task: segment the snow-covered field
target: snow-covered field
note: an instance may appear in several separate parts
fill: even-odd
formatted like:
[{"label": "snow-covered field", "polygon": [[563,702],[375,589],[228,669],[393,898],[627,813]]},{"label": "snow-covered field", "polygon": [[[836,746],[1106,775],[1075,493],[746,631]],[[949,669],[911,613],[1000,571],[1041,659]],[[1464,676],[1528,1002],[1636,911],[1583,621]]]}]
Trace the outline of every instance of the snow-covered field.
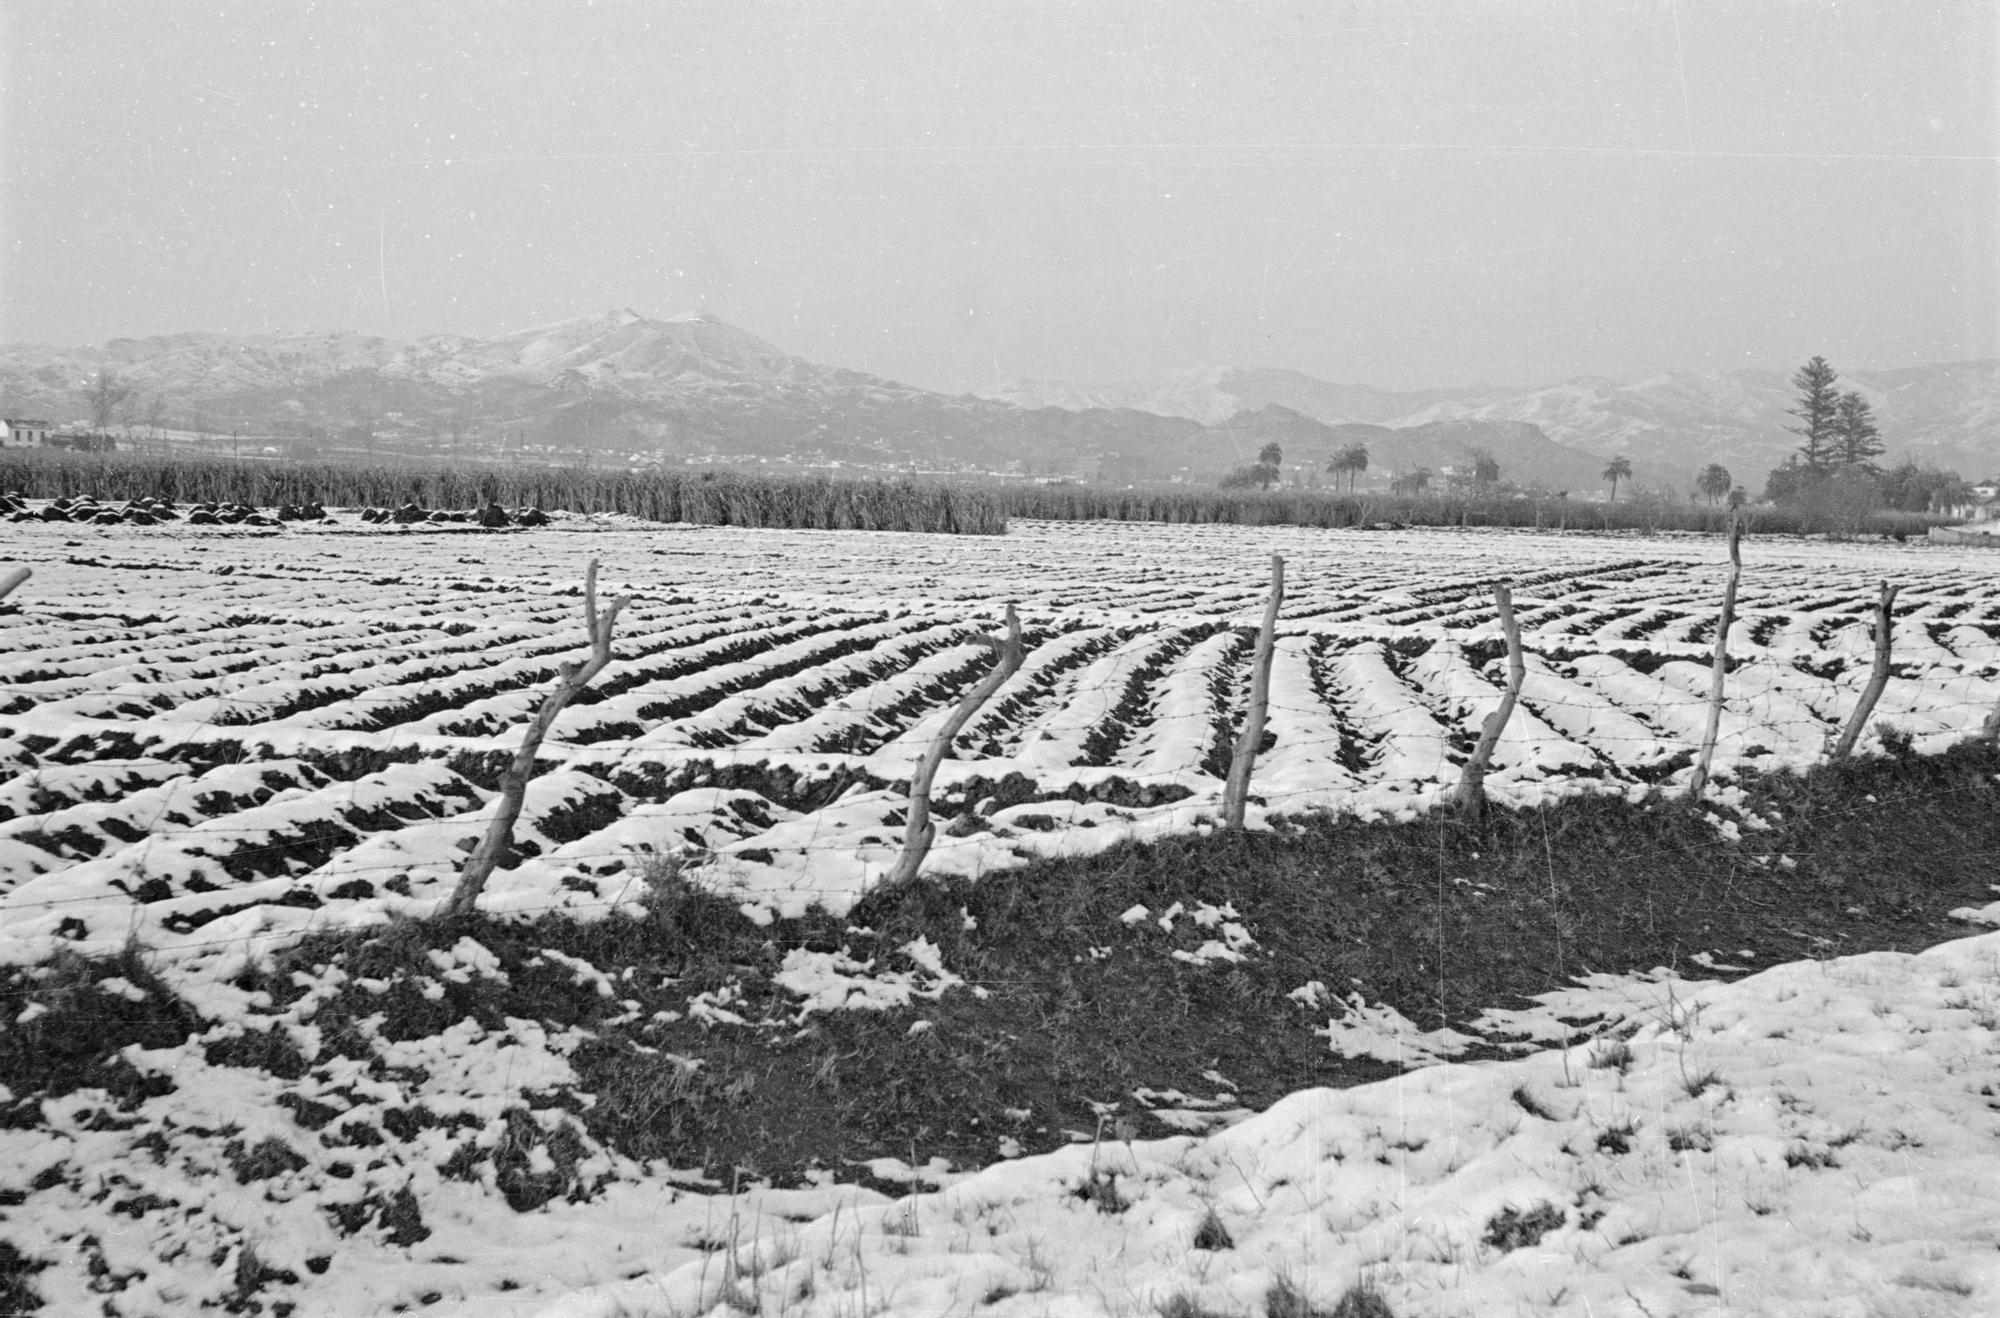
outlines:
[{"label": "snow-covered field", "polygon": [[[1272,550],[1288,556],[1288,591],[1272,679],[1271,744],[1256,765],[1253,819],[1321,807],[1408,817],[1448,794],[1505,676],[1489,582],[1512,581],[1530,672],[1486,785],[1498,800],[1527,803],[1575,791],[1640,792],[1681,782],[1703,726],[1722,553],[1713,541],[1424,531],[1382,534],[1117,524],[1025,524],[1006,537],[751,531],[570,519],[560,529],[499,535],[304,529],[0,527],[0,557],[37,568],[0,623],[0,958],[40,957],[52,946],[238,942],[433,905],[486,820],[494,779],[561,662],[586,650],[578,588],[588,556],[603,559],[606,591],[631,594],[608,670],[556,723],[519,828],[521,859],[488,889],[491,910],[605,906],[629,897],[634,855],[690,847],[710,854],[707,878],[778,914],[848,905],[894,862],[910,765],[991,656],[975,639],[1017,601],[1031,645],[1023,666],[959,736],[934,791],[944,822],[927,870],[962,874],[1206,825],[1219,799],[1231,710],[1241,708]],[[1895,669],[1863,748],[1890,725],[1932,750],[1967,734],[2000,700],[2000,589],[1979,550],[1790,542],[1750,545],[1716,765],[1724,827],[1738,766],[1803,766],[1822,757],[1868,677],[1876,583],[1899,582]]]},{"label": "snow-covered field", "polygon": [[[514,1311],[572,1318],[734,1312],[824,1314],[1150,1315],[1177,1295],[1224,1315],[1263,1314],[1270,1287],[1285,1281],[1323,1314],[1353,1285],[1377,1289],[1399,1315],[1902,1315],[1925,1318],[2000,1313],[2000,935],[1988,934],[1910,956],[1884,954],[1785,966],[1732,985],[1606,984],[1564,995],[1547,1005],[1624,1022],[1611,1039],[1498,1064],[1434,1066],[1358,1089],[1302,1091],[1214,1136],[1090,1144],[991,1167],[931,1192],[891,1201],[846,1190],[627,1207],[626,1226],[657,1212],[658,1235],[725,1245],[650,1260],[648,1272]],[[455,1312],[509,1313],[488,1294]]]},{"label": "snow-covered field", "polygon": [[[900,1201],[850,1187],[698,1195],[601,1151],[586,1160],[599,1194],[517,1215],[489,1186],[438,1171],[460,1124],[502,1140],[512,1094],[561,1085],[576,1041],[527,1022],[395,1045],[391,1078],[358,1071],[318,1096],[381,1117],[392,1101],[439,1116],[367,1159],[304,1132],[273,1078],[210,1057],[260,1011],[227,978],[295,934],[432,910],[491,807],[493,778],[559,664],[584,648],[578,582],[596,555],[607,593],[629,593],[610,669],[557,723],[490,910],[604,912],[632,899],[636,856],[693,847],[713,856],[703,875],[771,916],[849,905],[893,860],[910,761],[991,658],[973,638],[1016,601],[1032,645],[1022,669],[963,733],[939,780],[938,872],[964,873],[1206,825],[1220,792],[1218,748],[1243,689],[1271,551],[1286,555],[1289,577],[1255,817],[1320,807],[1405,816],[1441,798],[1500,688],[1491,581],[1511,580],[1530,658],[1527,685],[1487,786],[1502,801],[1676,784],[1700,726],[1723,555],[1709,540],[1028,523],[992,539],[643,527],[607,518],[523,533],[0,526],[0,561],[36,568],[0,620],[0,961],[38,963],[59,947],[109,952],[136,935],[213,1023],[207,1036],[127,1059],[174,1082],[129,1126],[92,1090],[47,1105],[42,1128],[0,1131],[4,1234],[24,1254],[61,1260],[36,1277],[52,1312],[177,1313],[224,1302],[267,1269],[302,1313],[695,1314],[727,1303],[766,1314],[1143,1314],[1177,1293],[1228,1314],[1255,1312],[1280,1278],[1325,1309],[1356,1280],[1378,1285],[1399,1314],[1979,1314],[2000,1311],[2000,934],[1928,951],[1781,967],[1729,986],[1656,978],[1586,984],[1505,1025],[1542,1033],[1596,1014],[1625,1039],[1480,1065],[1435,1065],[1359,1090],[1303,1093],[1214,1135],[1103,1140],[994,1166]],[[1900,583],[1896,674],[1876,713],[1929,750],[1966,735],[2000,699],[2000,586],[1977,548],[1751,543],[1719,749],[1718,826],[1756,826],[1731,808],[1734,771],[1817,760],[1866,680],[1876,583]],[[1329,1045],[1449,1057],[1451,1040],[1328,1026]],[[427,1235],[398,1239],[395,1196],[421,1200]],[[437,966],[440,981],[486,973],[474,943]],[[357,1204],[380,1220],[356,1234],[334,1224]],[[277,1024],[311,1032],[311,994]],[[924,992],[966,992],[941,965]]]},{"label": "snow-covered field", "polygon": [[[517,1214],[492,1187],[441,1172],[448,1131],[427,1120],[413,1138],[356,1149],[333,1126],[316,1139],[275,1099],[289,1086],[240,1068],[209,1065],[200,1042],[127,1056],[178,1087],[123,1116],[96,1090],[48,1104],[45,1129],[0,1131],[0,1188],[40,1191],[0,1220],[0,1239],[54,1263],[35,1278],[52,1314],[168,1315],[288,1297],[302,1314],[657,1316],[1149,1315],[1178,1294],[1225,1315],[1264,1314],[1262,1296],[1282,1279],[1326,1313],[1351,1285],[1375,1287],[1400,1315],[1905,1315],[1914,1318],[2000,1313],[2000,934],[1984,934],[1915,955],[1880,954],[1783,966],[1733,984],[1604,979],[1507,1018],[1514,1028],[1603,1014],[1608,1033],[1595,1042],[1500,1062],[1429,1066],[1363,1088],[1303,1091],[1214,1135],[1103,1140],[930,1180],[899,1199],[849,1185],[717,1192],[599,1155],[583,1169],[606,1183],[588,1203],[553,1201]],[[502,1138],[514,1090],[561,1084],[575,1042],[518,1023],[506,1037],[469,1030],[399,1047],[396,1063],[427,1075],[415,1107]],[[356,1069],[342,1081],[382,1103],[355,1102],[354,1123],[383,1115],[391,1086]]]}]

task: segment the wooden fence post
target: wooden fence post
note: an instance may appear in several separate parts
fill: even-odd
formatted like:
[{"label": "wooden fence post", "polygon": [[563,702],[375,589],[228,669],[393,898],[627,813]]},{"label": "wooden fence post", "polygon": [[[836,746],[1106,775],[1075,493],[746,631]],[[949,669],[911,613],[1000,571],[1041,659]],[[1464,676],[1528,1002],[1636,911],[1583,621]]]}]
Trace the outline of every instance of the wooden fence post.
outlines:
[{"label": "wooden fence post", "polygon": [[1234,746],[1223,799],[1224,824],[1229,829],[1241,829],[1244,825],[1249,785],[1256,754],[1262,743],[1268,710],[1269,682],[1275,647],[1275,630],[1284,592],[1284,559],[1275,553],[1272,557],[1272,584],[1254,655],[1251,695],[1244,722]]},{"label": "wooden fence post", "polygon": [[934,840],[935,828],[930,817],[930,794],[936,770],[950,752],[953,741],[969,719],[1023,663],[1024,653],[1020,624],[1014,604],[1008,604],[1005,613],[1007,635],[1003,641],[981,635],[978,639],[996,652],[997,664],[975,688],[965,696],[931,741],[913,773],[908,796],[906,831],[903,849],[884,883],[894,886],[915,880]]},{"label": "wooden fence post", "polygon": [[556,718],[572,697],[582,691],[609,662],[612,628],[618,613],[631,601],[625,597],[615,598],[600,616],[596,606],[597,559],[588,563],[584,595],[584,612],[593,653],[583,664],[561,663],[557,683],[525,730],[521,745],[503,778],[499,807],[484,837],[465,862],[456,888],[439,913],[449,918],[471,914],[483,887],[505,849],[511,844],[513,827],[523,805],[525,791],[534,774],[536,751]]},{"label": "wooden fence post", "polygon": [[1850,755],[1889,679],[1891,660],[1893,603],[1900,587],[1886,582],[1882,584],[1876,612],[1874,661],[1870,678],[1857,704],[1831,753],[1831,759],[1836,762],[1844,760]]},{"label": "wooden fence post", "polygon": [[1727,581],[1716,634],[1707,720],[1702,741],[1689,785],[1687,801],[1698,805],[1704,792],[1718,735],[1727,665],[1727,638],[1733,619],[1741,568],[1740,544],[1742,525],[1741,515],[1733,513],[1730,520],[1729,543],[1730,572]]},{"label": "wooden fence post", "polygon": [[1525,675],[1525,663],[1509,586],[1496,583],[1493,589],[1499,616],[1508,649],[1508,678],[1501,703],[1485,720],[1480,739],[1464,767],[1455,796],[1455,803],[1461,818],[1467,822],[1476,822],[1484,816],[1486,800],[1483,784],[1493,751],[1516,705]]}]

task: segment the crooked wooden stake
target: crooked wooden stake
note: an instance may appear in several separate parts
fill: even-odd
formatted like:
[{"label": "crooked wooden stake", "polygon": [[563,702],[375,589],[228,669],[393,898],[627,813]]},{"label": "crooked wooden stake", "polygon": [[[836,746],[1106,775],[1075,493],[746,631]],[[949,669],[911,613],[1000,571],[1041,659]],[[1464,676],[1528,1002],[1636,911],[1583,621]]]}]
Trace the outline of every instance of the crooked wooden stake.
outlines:
[{"label": "crooked wooden stake", "polygon": [[896,885],[915,880],[936,835],[930,815],[930,793],[936,770],[950,753],[952,742],[970,718],[1021,665],[1024,655],[1020,626],[1015,606],[1009,603],[1005,612],[1007,634],[1004,640],[981,635],[979,641],[996,651],[997,665],[960,702],[933,739],[914,770],[908,796],[906,831],[903,849],[885,883]]},{"label": "crooked wooden stake", "polygon": [[586,687],[611,659],[611,636],[617,614],[631,601],[625,597],[615,598],[600,616],[596,602],[597,559],[588,563],[584,593],[584,614],[593,653],[581,664],[561,663],[557,682],[528,726],[513,761],[503,777],[499,807],[483,838],[465,862],[456,888],[439,913],[446,917],[470,915],[491,872],[512,841],[513,827],[522,808],[527,786],[535,775],[536,754],[551,725],[569,701]]},{"label": "crooked wooden stake", "polygon": [[1730,574],[1727,581],[1716,634],[1707,719],[1693,774],[1690,780],[1687,800],[1698,805],[1704,793],[1718,736],[1727,666],[1727,639],[1733,620],[1741,567],[1740,543],[1742,527],[1741,513],[1731,515],[1729,537]]},{"label": "crooked wooden stake", "polygon": [[1275,553],[1272,557],[1271,588],[1254,655],[1251,695],[1243,726],[1234,745],[1223,800],[1224,824],[1228,829],[1241,829],[1244,825],[1250,780],[1256,754],[1262,743],[1268,710],[1269,677],[1274,655],[1276,625],[1284,594],[1284,559]]},{"label": "crooked wooden stake", "polygon": [[1874,662],[1870,678],[1848,722],[1831,753],[1831,759],[1836,762],[1844,760],[1850,755],[1890,677],[1893,616],[1893,603],[1901,587],[1884,582],[1876,609]]},{"label": "crooked wooden stake", "polygon": [[1483,785],[1492,754],[1517,703],[1525,675],[1525,664],[1517,621],[1513,610],[1510,587],[1496,583],[1493,589],[1499,617],[1508,648],[1508,679],[1500,705],[1485,719],[1480,740],[1464,766],[1454,802],[1461,817],[1465,822],[1477,822],[1485,815],[1486,797]]},{"label": "crooked wooden stake", "polygon": [[32,575],[32,568],[24,565],[12,568],[0,575],[0,598],[3,598],[28,580]]}]

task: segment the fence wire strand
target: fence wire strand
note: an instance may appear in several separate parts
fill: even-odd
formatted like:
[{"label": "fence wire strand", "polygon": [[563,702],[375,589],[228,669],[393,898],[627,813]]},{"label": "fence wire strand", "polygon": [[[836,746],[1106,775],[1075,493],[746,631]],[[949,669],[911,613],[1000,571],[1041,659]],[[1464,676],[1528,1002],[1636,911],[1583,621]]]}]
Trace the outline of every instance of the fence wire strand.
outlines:
[{"label": "fence wire strand", "polygon": [[[0,730],[0,838],[45,871],[5,877],[0,909],[13,916],[105,905],[108,895],[31,897],[15,890],[84,865],[105,884],[236,868],[259,876],[197,894],[169,881],[174,910],[194,920],[247,883],[285,882],[298,891],[401,874],[430,886],[450,883],[451,869],[422,854],[362,863],[355,848],[480,831],[492,794],[455,770],[444,780],[420,772],[505,755],[561,660],[584,649],[572,600],[552,571],[467,590],[465,577],[392,584],[423,617],[344,604],[313,617],[280,617],[299,602],[387,577],[363,567],[272,565],[215,581],[235,609],[194,629],[123,600],[121,571],[160,566],[145,557],[71,559],[95,593],[0,615]],[[940,568],[911,599],[864,600],[876,583],[862,566],[801,592],[746,590],[685,577],[638,589],[612,665],[550,732],[544,765],[581,771],[619,819],[650,802],[639,786],[649,770],[676,794],[713,790],[712,807],[683,812],[661,846],[727,857],[758,851],[768,832],[730,814],[731,791],[784,772],[795,792],[858,783],[884,798],[859,818],[808,809],[801,836],[768,846],[802,863],[895,848],[899,801],[926,724],[980,677],[976,636],[995,625],[990,568]],[[1186,801],[1212,811],[1248,683],[1247,621],[1264,594],[1239,564],[1132,565],[1068,562],[1063,597],[1023,605],[1029,658],[956,742],[949,782],[1028,780],[1014,819],[1082,800],[1113,828]],[[1303,556],[1281,617],[1267,745],[1250,793],[1267,815],[1380,804],[1388,772],[1409,799],[1442,798],[1501,691],[1491,570],[1439,586],[1412,586],[1407,564],[1340,566]],[[1554,788],[1630,792],[1660,787],[1691,743],[1714,625],[1710,563],[1616,556],[1513,575],[1529,675],[1490,780],[1497,797]],[[1747,573],[1732,653],[1718,776],[1818,763],[1852,707],[1872,644],[1872,573],[1856,570],[1760,583]],[[1969,569],[1910,567],[1895,615],[1896,676],[1874,719],[1932,742],[1978,727],[2000,698],[2000,604]],[[565,799],[521,817],[520,863],[589,885],[629,875],[640,841],[597,849],[559,841]],[[1006,808],[980,820],[992,860],[1095,850],[1088,836],[1012,828]],[[230,775],[282,759],[273,823],[231,823],[247,808]],[[104,779],[156,770],[137,814],[101,798]],[[578,894],[521,911],[619,907]],[[852,886],[799,879],[791,893],[830,896]],[[283,584],[243,597],[247,576]],[[961,820],[976,801],[952,799],[944,812]]]}]

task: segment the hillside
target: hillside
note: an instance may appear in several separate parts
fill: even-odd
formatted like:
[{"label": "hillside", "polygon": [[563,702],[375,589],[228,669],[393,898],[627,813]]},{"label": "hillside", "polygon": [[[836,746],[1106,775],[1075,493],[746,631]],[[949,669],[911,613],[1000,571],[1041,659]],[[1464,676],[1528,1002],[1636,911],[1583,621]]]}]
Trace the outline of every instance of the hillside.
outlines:
[{"label": "hillside", "polygon": [[[618,310],[486,339],[445,336],[403,341],[346,333],[256,335],[176,334],[74,349],[17,344],[0,349],[0,387],[6,411],[76,423],[90,414],[85,390],[103,369],[129,388],[122,429],[256,435],[298,453],[334,450],[489,456],[536,450],[550,460],[577,460],[592,452],[671,462],[712,457],[1138,482],[1215,479],[1277,441],[1292,472],[1323,470],[1327,456],[1355,438],[1307,407],[1300,389],[1220,407],[1229,394],[1210,391],[1210,405],[1174,414],[1136,405],[1064,407],[936,392],[800,358],[704,312],[657,319]],[[1513,418],[1450,418],[1448,424],[1369,434],[1372,480],[1420,465],[1436,469],[1463,462],[1471,447],[1491,449],[1511,478],[1565,489],[1593,485],[1599,464]]]},{"label": "hillside", "polygon": [[[1370,448],[1369,481],[1417,468],[1463,465],[1474,447],[1493,452],[1508,479],[1552,489],[1598,490],[1606,458],[1628,456],[1642,485],[1684,490],[1699,467],[1719,461],[1752,488],[1792,450],[1789,372],[1667,373],[1632,382],[1587,377],[1541,387],[1395,391],[1326,381],[1294,370],[1219,368],[1103,384],[1023,380],[983,396],[945,394],[799,357],[705,312],[658,319],[624,308],[484,339],[449,335],[403,341],[351,333],[232,335],[192,333],[114,340],[96,347],[0,346],[0,410],[74,423],[90,415],[85,390],[102,368],[129,387],[120,429],[257,435],[291,450],[498,456],[532,450],[544,460],[581,460],[590,454],[670,462],[716,458],[1093,479],[1116,483],[1214,480],[1273,440],[1286,450],[1288,473],[1319,472],[1332,452],[1358,440]],[[1893,461],[1906,456],[1977,479],[2000,472],[2000,362],[1977,362],[1841,374],[1876,407]]]},{"label": "hillside", "polygon": [[[1630,383],[1590,377],[1530,388],[1487,387],[1399,392],[1328,382],[1297,371],[1229,368],[1111,383],[1078,384],[1056,381],[1018,381],[992,392],[995,398],[1044,406],[1126,406],[1209,422],[1241,410],[1280,405],[1329,424],[1356,423],[1403,429],[1450,421],[1516,422],[1535,426],[1552,442],[1602,460],[1621,453],[1633,461],[1642,481],[1684,484],[1690,472],[1719,461],[1749,485],[1796,447],[1788,412],[1795,395],[1788,370],[1747,370],[1727,373],[1668,372]],[[1842,372],[1840,386],[1867,396],[1879,417],[1892,461],[1908,457],[1977,479],[2000,471],[2000,362],[1986,361]]]}]

